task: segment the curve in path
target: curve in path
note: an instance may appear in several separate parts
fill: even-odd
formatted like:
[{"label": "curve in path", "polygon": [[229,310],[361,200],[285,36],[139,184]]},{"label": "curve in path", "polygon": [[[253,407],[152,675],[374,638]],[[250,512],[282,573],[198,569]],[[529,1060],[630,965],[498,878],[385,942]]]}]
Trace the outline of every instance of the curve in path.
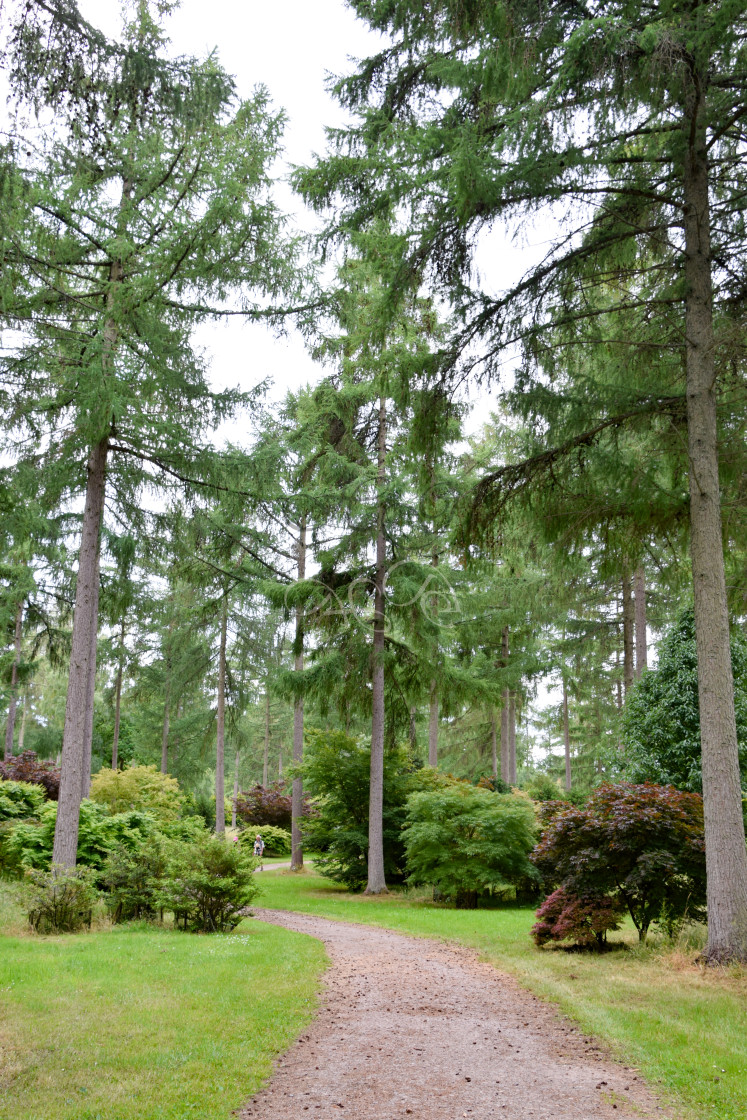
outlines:
[{"label": "curve in path", "polygon": [[241,1120],[330,1120],[335,1116],[367,1120],[577,1120],[664,1116],[663,1110],[633,1070],[619,1065],[553,1009],[465,949],[369,927],[288,912],[255,910],[254,917],[322,939],[332,959],[319,1014],[304,1035],[278,1062],[271,1082],[238,1114]]}]

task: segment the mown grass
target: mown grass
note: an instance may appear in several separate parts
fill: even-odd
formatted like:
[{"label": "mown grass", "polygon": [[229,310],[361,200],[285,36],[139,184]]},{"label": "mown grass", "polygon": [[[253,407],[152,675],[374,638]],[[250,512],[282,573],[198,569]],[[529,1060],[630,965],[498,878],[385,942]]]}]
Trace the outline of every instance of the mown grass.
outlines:
[{"label": "mown grass", "polygon": [[261,906],[309,912],[335,919],[367,923],[422,936],[452,940],[475,949],[487,960],[517,977],[522,984],[540,996],[554,1001],[587,1032],[605,1040],[613,1052],[628,1064],[637,1068],[671,1105],[676,1115],[702,1119],[717,1116],[722,1120],[744,1120],[747,1115],[747,969],[704,969],[696,964],[697,949],[652,944],[649,948],[638,948],[633,930],[622,931],[615,949],[603,955],[572,953],[558,949],[536,950],[528,934],[534,919],[533,910],[507,906],[493,910],[459,911],[433,904],[426,896],[412,892],[371,898],[349,893],[309,871],[302,875],[279,871],[265,876]]},{"label": "mown grass", "polygon": [[272,927],[244,921],[230,936],[198,936],[144,925],[107,928],[84,934],[42,938],[26,934],[12,885],[0,884],[0,1039],[0,1117],[11,1120],[225,1120],[255,1092],[271,1073],[273,1056],[287,1049],[313,1015],[320,976],[327,962],[322,945],[314,939]]}]

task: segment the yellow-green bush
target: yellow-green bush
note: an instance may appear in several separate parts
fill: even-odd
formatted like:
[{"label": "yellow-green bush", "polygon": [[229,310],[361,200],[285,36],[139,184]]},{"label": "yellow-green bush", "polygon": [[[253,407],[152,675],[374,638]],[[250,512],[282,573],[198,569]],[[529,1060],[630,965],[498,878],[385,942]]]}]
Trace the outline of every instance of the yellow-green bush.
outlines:
[{"label": "yellow-green bush", "polygon": [[178,819],[183,809],[185,800],[177,781],[169,775],[163,774],[153,765],[145,766],[140,765],[121,770],[101,769],[91,781],[90,799],[106,806],[113,815],[134,809],[146,811],[162,821],[173,821]]}]

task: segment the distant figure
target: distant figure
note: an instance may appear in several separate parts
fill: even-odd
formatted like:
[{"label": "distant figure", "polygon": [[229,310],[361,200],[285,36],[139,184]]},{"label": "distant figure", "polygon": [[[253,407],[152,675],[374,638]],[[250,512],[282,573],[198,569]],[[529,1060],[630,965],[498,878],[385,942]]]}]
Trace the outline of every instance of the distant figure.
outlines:
[{"label": "distant figure", "polygon": [[263,866],[262,860],[264,848],[264,843],[260,834],[257,834],[254,841],[253,850],[255,857],[259,859],[261,869]]}]

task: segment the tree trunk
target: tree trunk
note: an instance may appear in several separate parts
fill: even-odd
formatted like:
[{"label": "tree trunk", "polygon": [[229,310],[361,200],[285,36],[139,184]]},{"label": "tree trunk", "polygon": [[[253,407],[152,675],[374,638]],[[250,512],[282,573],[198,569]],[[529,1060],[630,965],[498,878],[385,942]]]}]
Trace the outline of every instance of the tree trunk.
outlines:
[{"label": "tree trunk", "polygon": [[491,748],[492,770],[493,777],[497,779],[498,773],[497,732],[495,711],[491,709],[491,721],[490,725],[491,741]]},{"label": "tree trunk", "polygon": [[279,745],[278,762],[278,780],[282,780],[283,775],[282,746],[282,741]]},{"label": "tree trunk", "polygon": [[81,775],[81,795],[84,799],[88,797],[90,790],[92,758],[92,746],[94,714],[98,628],[98,614],[99,582],[97,579],[95,594],[96,603],[95,608],[96,623],[92,626],[90,635],[91,647],[89,659],[86,701],[86,719],[84,743],[84,757]]},{"label": "tree trunk", "polygon": [[167,684],[164,701],[164,709],[162,727],[161,761],[160,768],[162,774],[168,774],[168,748],[170,728],[170,690],[168,682]]},{"label": "tree trunk", "polygon": [[104,507],[108,442],[106,437],[92,448],[87,469],[88,473],[76,586],[71,652],[61,759],[61,776],[52,862],[71,867],[76,863],[83,766],[86,753],[84,739],[87,723],[90,660],[93,648],[91,634],[97,632],[100,538]]},{"label": "tree trunk", "polygon": [[23,753],[24,747],[25,732],[27,719],[28,707],[28,696],[25,694],[22,710],[22,716],[18,742],[18,751],[19,755]]},{"label": "tree trunk", "polygon": [[415,754],[417,747],[417,738],[416,715],[417,710],[415,705],[411,705],[410,709],[409,730],[409,743],[412,754]]},{"label": "tree trunk", "polygon": [[509,748],[509,764],[510,784],[514,787],[517,783],[516,735],[516,693],[511,690],[509,700],[508,726]]},{"label": "tree trunk", "polygon": [[124,644],[126,623],[124,614],[121,621],[120,638],[120,645],[118,665],[115,689],[115,706],[111,769],[116,770],[118,766],[118,746],[120,730],[121,700],[121,695],[124,661]]},{"label": "tree trunk", "polygon": [[636,661],[635,671],[636,677],[640,677],[643,671],[647,666],[647,630],[646,589],[645,570],[641,564],[636,569],[634,575],[635,610],[635,639]]},{"label": "tree trunk", "polygon": [[[301,823],[303,811],[303,791],[302,778],[295,775],[292,786],[291,870],[298,871],[303,870],[303,854],[301,830]],[[297,766],[303,762],[304,732],[304,701],[302,696],[297,695],[294,704],[293,743],[293,762]],[[303,609],[300,604],[296,607],[295,630],[295,650],[294,671],[300,673],[304,670],[304,642]],[[297,577],[299,581],[305,579],[307,520],[302,517],[299,529]]]},{"label": "tree trunk", "polygon": [[510,784],[510,761],[509,738],[509,690],[504,688],[502,696],[500,746],[500,763],[501,779],[508,784]]},{"label": "tree trunk", "polygon": [[430,691],[428,755],[428,762],[430,767],[437,768],[438,762],[438,741],[439,719],[439,703],[438,694],[435,681],[432,681]]},{"label": "tree trunk", "polygon": [[228,598],[227,593],[223,595],[220,637],[217,712],[216,763],[215,795],[216,801],[216,820],[215,831],[217,835],[225,835],[225,694]]},{"label": "tree trunk", "polygon": [[387,891],[384,869],[383,830],[383,778],[385,711],[384,680],[385,618],[386,545],[385,538],[385,509],[382,491],[386,475],[386,402],[382,394],[379,405],[378,444],[378,470],[377,474],[378,494],[372,664],[372,714],[369,811],[369,834],[367,894],[379,894]]},{"label": "tree trunk", "polygon": [[235,830],[237,825],[237,804],[239,788],[239,751],[236,749],[235,756],[234,781],[233,788],[231,824],[232,830]]},{"label": "tree trunk", "polygon": [[571,762],[571,750],[569,724],[569,717],[567,687],[565,675],[563,672],[562,679],[563,701],[563,726],[564,740],[565,762],[565,788],[568,792],[572,787]]},{"label": "tree trunk", "polygon": [[7,762],[12,757],[17,705],[18,670],[21,657],[23,611],[24,603],[20,602],[17,606],[15,621],[14,642],[14,658],[11,671],[10,696],[5,738],[4,757]]},{"label": "tree trunk", "polygon": [[270,720],[270,703],[269,686],[266,686],[265,699],[265,728],[263,758],[263,769],[262,784],[265,789],[269,783],[269,761],[270,729],[271,725]]},{"label": "tree trunk", "polygon": [[627,569],[623,572],[622,581],[623,651],[623,675],[624,691],[626,697],[633,684],[635,675],[634,666],[634,626],[635,618],[631,578]]},{"label": "tree trunk", "polygon": [[685,248],[687,406],[692,570],[698,672],[707,881],[708,943],[705,956],[712,961],[747,960],[747,853],[742,812],[721,521],[717,437],[715,345],[713,326],[709,192],[706,134],[703,118],[702,74],[694,73],[683,125],[688,146],[683,173]]}]

